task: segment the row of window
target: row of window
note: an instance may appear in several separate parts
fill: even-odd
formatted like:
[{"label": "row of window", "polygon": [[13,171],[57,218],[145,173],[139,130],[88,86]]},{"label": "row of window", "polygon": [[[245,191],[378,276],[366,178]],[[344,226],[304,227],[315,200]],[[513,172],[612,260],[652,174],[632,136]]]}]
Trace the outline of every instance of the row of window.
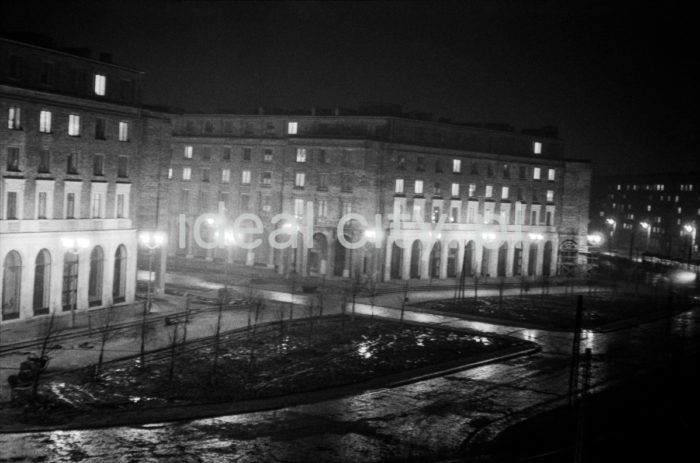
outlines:
[{"label": "row of window", "polygon": [[[207,162],[212,161],[211,148],[205,146],[200,149],[199,157],[201,157],[201,161]],[[222,161],[232,161],[232,152],[234,150],[230,147],[223,147]],[[183,153],[185,159],[193,159],[194,153],[194,147],[191,145],[185,145]],[[244,146],[242,156],[243,161],[252,161],[252,148]],[[263,160],[265,162],[273,162],[273,150],[269,148],[264,149]]]},{"label": "row of window", "polygon": [[[19,147],[8,147],[6,151],[7,155],[6,170],[10,172],[21,172],[20,153]],[[51,173],[52,169],[51,154],[50,149],[39,150],[37,169],[38,173]],[[76,152],[66,153],[66,173],[72,175],[79,174],[80,153]],[[92,155],[93,165],[92,172],[94,176],[105,176],[105,154],[96,153]],[[120,155],[117,158],[117,176],[120,178],[128,178],[128,156]]]},{"label": "row of window", "polygon": [[[400,178],[395,180],[395,188],[394,190],[396,194],[405,194],[405,180]],[[421,195],[424,193],[424,184],[423,180],[414,180],[414,194]],[[460,183],[451,183],[451,187],[450,192],[452,197],[460,197]],[[500,198],[507,201],[510,197],[510,188],[507,186],[501,186]],[[494,187],[491,185],[485,185],[484,198],[494,198]],[[473,197],[477,196],[476,192],[477,188],[477,184],[468,184],[468,196]],[[547,190],[546,194],[547,202],[554,202],[554,190]],[[435,183],[433,193],[436,195],[442,195],[441,183]],[[522,199],[522,190],[519,190],[519,199]],[[537,193],[533,190],[533,195]]]},{"label": "row of window", "polygon": [[[9,189],[5,192],[4,215],[4,220],[21,220],[21,207],[23,203],[23,192],[18,189]],[[53,219],[53,191],[36,191],[35,214],[34,219]],[[63,217],[67,219],[80,219],[80,193],[78,189],[64,192]],[[106,192],[92,192],[90,206],[90,218],[105,218]],[[117,192],[114,207],[114,218],[128,218],[128,212],[129,192]]]},{"label": "row of window", "polygon": [[[22,112],[20,107],[16,106],[11,106],[8,110],[8,122],[7,127],[11,130],[22,130]],[[39,115],[39,132],[48,134],[53,133],[53,115],[52,111],[46,110],[40,110]],[[68,114],[67,135],[76,137],[81,136],[81,117],[77,114]],[[106,140],[107,123],[106,119],[101,118],[97,118],[95,122],[95,139],[102,140]],[[118,121],[118,127],[117,140],[125,142],[129,141],[129,122],[125,121]]]}]

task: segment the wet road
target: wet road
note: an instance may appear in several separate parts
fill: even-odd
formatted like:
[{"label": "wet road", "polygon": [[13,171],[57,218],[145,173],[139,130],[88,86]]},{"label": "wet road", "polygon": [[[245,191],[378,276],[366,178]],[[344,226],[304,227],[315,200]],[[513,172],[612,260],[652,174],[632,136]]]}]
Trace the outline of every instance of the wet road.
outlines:
[{"label": "wet road", "polygon": [[[486,439],[513,423],[566,401],[572,334],[493,325],[419,313],[408,313],[406,318],[425,322],[467,327],[509,335],[537,342],[543,347],[539,354],[500,362],[400,387],[373,391],[346,398],[266,412],[245,414],[188,422],[82,431],[41,432],[0,436],[0,461],[13,460],[102,462],[109,461],[139,462],[160,461],[229,461],[252,462],[283,461],[423,461],[439,460],[464,455],[475,441]],[[675,317],[672,321],[660,320],[637,327],[609,333],[586,333],[582,345],[593,349],[592,384],[600,389],[665,362],[668,345],[675,351],[697,349],[699,313],[698,309]],[[395,316],[398,311],[357,304],[357,312],[373,311],[375,315]]]}]

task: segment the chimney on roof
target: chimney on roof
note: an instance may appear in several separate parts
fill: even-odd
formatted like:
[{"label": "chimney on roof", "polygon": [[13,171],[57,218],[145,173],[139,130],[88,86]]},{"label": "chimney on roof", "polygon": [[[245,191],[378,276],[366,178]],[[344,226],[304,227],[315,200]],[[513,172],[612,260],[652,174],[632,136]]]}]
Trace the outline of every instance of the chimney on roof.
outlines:
[{"label": "chimney on roof", "polygon": [[99,60],[106,63],[110,63],[110,65],[113,61],[113,55],[112,53],[102,52],[99,56]]}]

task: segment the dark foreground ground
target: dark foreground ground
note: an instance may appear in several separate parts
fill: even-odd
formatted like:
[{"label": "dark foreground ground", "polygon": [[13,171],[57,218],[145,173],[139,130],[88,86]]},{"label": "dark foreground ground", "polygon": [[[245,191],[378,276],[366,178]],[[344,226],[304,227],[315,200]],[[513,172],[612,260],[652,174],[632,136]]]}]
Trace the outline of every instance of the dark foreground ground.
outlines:
[{"label": "dark foreground ground", "polygon": [[507,429],[493,441],[473,449],[467,461],[490,462],[575,462],[575,436],[583,436],[580,461],[601,463],[614,462],[677,462],[694,460],[700,435],[700,366],[699,359],[696,355],[669,363],[667,368],[632,379],[619,386],[601,393],[588,396],[578,408],[565,406],[542,414]]}]

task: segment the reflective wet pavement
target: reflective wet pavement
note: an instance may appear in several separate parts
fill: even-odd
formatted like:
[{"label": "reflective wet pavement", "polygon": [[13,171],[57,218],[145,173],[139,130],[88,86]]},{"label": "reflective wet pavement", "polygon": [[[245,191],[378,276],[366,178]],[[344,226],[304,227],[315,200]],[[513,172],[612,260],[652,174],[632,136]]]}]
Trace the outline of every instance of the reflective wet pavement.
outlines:
[{"label": "reflective wet pavement", "polygon": [[[252,413],[186,422],[92,430],[26,433],[0,436],[0,460],[71,461],[99,462],[110,461],[214,461],[266,462],[271,461],[435,461],[465,455],[473,442],[486,439],[513,423],[563,402],[567,392],[572,334],[501,326],[421,313],[408,313],[407,318],[425,322],[467,327],[509,335],[537,342],[543,347],[541,352],[395,388],[373,391],[346,398],[258,413]],[[667,354],[669,327],[673,333],[671,345],[674,351],[697,349],[699,313],[697,309],[674,318],[672,323],[662,319],[636,327],[609,333],[586,333],[582,345],[593,349],[592,384],[598,388],[606,387],[621,379],[663,364]],[[357,304],[356,311],[395,317],[398,311]]]}]

